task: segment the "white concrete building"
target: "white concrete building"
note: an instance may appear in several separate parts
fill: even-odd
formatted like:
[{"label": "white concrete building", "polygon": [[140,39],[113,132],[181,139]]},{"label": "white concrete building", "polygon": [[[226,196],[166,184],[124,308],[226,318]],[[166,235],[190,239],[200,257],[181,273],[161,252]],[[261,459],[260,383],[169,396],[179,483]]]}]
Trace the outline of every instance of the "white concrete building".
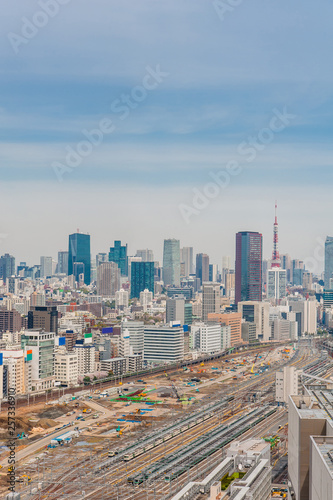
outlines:
[{"label": "white concrete building", "polygon": [[129,294],[127,290],[121,289],[117,291],[115,295],[115,302],[116,308],[122,307],[127,308],[129,304]]},{"label": "white concrete building", "polygon": [[314,297],[306,300],[303,299],[299,300],[295,300],[289,299],[288,303],[290,310],[296,314],[296,320],[298,324],[298,337],[303,336],[306,334],[316,334],[317,330],[317,303]]},{"label": "white concrete building", "polygon": [[21,343],[28,361],[31,354],[32,378],[32,390],[36,390],[36,391],[49,389],[53,387],[55,382],[54,371],[55,341],[55,332],[46,332],[41,329],[30,329],[24,331],[21,336]]},{"label": "white concrete building", "polygon": [[208,353],[212,353],[221,351],[222,347],[221,346],[222,337],[221,330],[221,325],[217,323],[196,323],[191,326],[191,337],[190,344],[193,349],[203,352]]},{"label": "white concrete building", "polygon": [[238,312],[241,313],[243,319],[248,322],[252,322],[256,324],[256,331],[257,337],[259,337],[265,341],[269,340],[271,333],[270,325],[269,321],[270,309],[270,304],[267,302],[247,301],[243,301],[238,303]]},{"label": "white concrete building", "polygon": [[166,323],[174,322],[178,321],[180,325],[184,325],[185,307],[185,297],[182,295],[176,295],[166,300]]},{"label": "white concrete building", "polygon": [[227,349],[231,347],[231,325],[221,325],[221,349],[223,350]]},{"label": "white concrete building", "polygon": [[55,353],[55,378],[56,382],[60,382],[61,385],[72,386],[78,384],[78,377],[79,373],[78,368],[78,354],[74,352],[67,352],[64,348]]},{"label": "white concrete building", "polygon": [[145,325],[144,330],[144,359],[148,361],[161,362],[174,362],[183,359],[184,355],[184,332],[182,327],[158,326],[153,326]]},{"label": "white concrete building", "polygon": [[284,367],[282,371],[276,372],[276,401],[283,404],[288,404],[289,400],[289,396],[294,395],[298,395],[299,389],[299,382],[300,378],[301,370],[297,370],[295,367],[289,366],[291,367]]},{"label": "white concrete building", "polygon": [[153,301],[153,292],[152,292],[147,289],[144,289],[146,290],[140,292],[140,298],[139,296],[140,303],[143,308],[144,312],[146,312],[148,307],[149,307],[152,305]]},{"label": "white concrete building", "polygon": [[220,311],[221,298],[220,297],[220,284],[211,282],[204,282],[202,285],[202,317],[203,321],[207,321],[209,313],[219,313]]},{"label": "white concrete building", "polygon": [[84,344],[83,341],[77,341],[74,347],[74,352],[78,357],[78,375],[83,376],[88,373],[93,373],[95,370],[95,346],[91,344]]},{"label": "white concrete building", "polygon": [[130,340],[130,345],[132,348],[134,354],[143,354],[144,348],[144,323],[137,321],[131,321],[124,319],[121,324],[122,331],[127,330],[129,334]]},{"label": "white concrete building", "polygon": [[283,269],[279,268],[272,268],[267,270],[267,298],[278,302],[286,296],[287,278],[287,271]]},{"label": "white concrete building", "polygon": [[8,372],[8,389],[15,389],[16,394],[24,394],[26,391],[25,382],[24,359],[24,352],[21,348],[20,350],[13,350],[3,351],[3,365],[7,366]]}]

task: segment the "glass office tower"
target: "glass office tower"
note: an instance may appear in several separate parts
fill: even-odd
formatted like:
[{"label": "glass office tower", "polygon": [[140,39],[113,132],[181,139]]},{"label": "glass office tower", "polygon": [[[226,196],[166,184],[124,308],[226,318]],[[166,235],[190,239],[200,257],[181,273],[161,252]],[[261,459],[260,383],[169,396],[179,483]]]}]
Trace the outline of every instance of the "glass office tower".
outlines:
[{"label": "glass office tower", "polygon": [[68,276],[75,274],[76,268],[79,266],[74,266],[74,263],[82,263],[84,267],[83,269],[84,273],[84,283],[88,285],[91,283],[91,266],[90,243],[90,235],[79,233],[75,233],[70,235],[69,236],[69,242],[68,265]]}]

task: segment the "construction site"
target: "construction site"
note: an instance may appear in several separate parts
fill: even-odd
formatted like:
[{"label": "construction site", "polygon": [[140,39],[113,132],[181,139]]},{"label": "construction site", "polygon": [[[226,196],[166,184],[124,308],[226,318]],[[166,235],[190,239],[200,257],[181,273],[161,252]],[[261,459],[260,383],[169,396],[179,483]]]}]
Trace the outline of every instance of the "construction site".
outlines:
[{"label": "construction site", "polygon": [[[31,405],[17,410],[16,491],[21,493],[21,498],[47,498],[51,499],[74,498],[140,498],[144,489],[144,498],[170,498],[184,480],[209,470],[219,452],[240,435],[265,438],[272,445],[272,459],[276,467],[281,466],[280,458],[287,452],[285,409],[273,407],[275,371],[286,364],[292,363],[301,367],[309,364],[309,353],[305,350],[296,354],[293,346],[272,348],[252,354],[234,353],[222,360],[202,363],[196,367],[184,367],[174,371],[162,373],[95,391],[88,390],[66,395],[57,400]],[[7,453],[5,438],[2,443],[0,461],[1,495],[6,493]],[[2,436],[6,436],[5,412],[1,412]],[[173,449],[183,448],[181,457],[174,456]],[[196,457],[204,454],[199,461],[192,459],[193,453]],[[275,476],[283,479],[284,469]],[[320,372],[326,372],[331,366],[324,366]]]}]

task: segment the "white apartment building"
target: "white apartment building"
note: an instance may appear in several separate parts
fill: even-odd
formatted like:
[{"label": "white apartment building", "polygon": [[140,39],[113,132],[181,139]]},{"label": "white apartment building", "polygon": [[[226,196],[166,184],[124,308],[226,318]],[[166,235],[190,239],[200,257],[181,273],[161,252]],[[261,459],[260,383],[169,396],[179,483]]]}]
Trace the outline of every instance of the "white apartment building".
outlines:
[{"label": "white apartment building", "polygon": [[74,347],[74,353],[77,354],[78,360],[78,375],[83,376],[88,373],[91,373],[95,371],[95,346],[91,344],[84,344],[83,341],[77,341]]},{"label": "white apartment building", "polygon": [[3,365],[7,366],[8,372],[8,389],[15,389],[15,394],[23,394],[26,392],[25,381],[24,356],[24,352],[21,348],[20,350],[13,350],[3,351]]},{"label": "white apartment building", "polygon": [[61,385],[72,386],[76,385],[78,382],[78,374],[79,376],[78,367],[78,354],[74,352],[67,352],[63,349],[56,352],[55,357],[55,378],[56,382],[60,382]]}]

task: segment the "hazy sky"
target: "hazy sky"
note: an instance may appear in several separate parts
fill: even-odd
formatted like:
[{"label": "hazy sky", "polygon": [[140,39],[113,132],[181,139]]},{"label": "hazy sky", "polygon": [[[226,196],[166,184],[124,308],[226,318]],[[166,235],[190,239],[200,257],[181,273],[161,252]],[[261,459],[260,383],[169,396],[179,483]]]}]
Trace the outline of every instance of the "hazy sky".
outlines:
[{"label": "hazy sky", "polygon": [[[115,238],[128,242],[130,255],[140,248],[152,248],[157,258],[161,258],[164,238],[179,237],[183,246],[194,246],[195,252],[205,252],[220,266],[222,254],[234,256],[235,233],[240,230],[255,230],[263,232],[265,258],[271,255],[275,198],[279,202],[280,250],[296,258],[313,258],[327,234],[333,235],[332,158],[332,113],[333,109],[332,30],[333,6],[330,0],[322,0],[319,7],[311,0],[278,1],[256,0],[242,2],[201,0],[24,0],[12,0],[3,7],[1,16],[0,133],[1,204],[0,251],[13,253],[17,259],[37,264],[40,255],[56,255],[58,250],[67,248],[68,234],[78,229],[91,234],[93,252],[106,251]],[[72,150],[82,152],[76,167],[66,161],[66,154]],[[229,167],[227,184],[217,188],[211,176],[224,176]],[[104,134],[89,135],[92,129],[101,128],[106,126]],[[213,196],[209,199],[199,196],[205,190]],[[95,144],[87,143],[87,134]]]}]

